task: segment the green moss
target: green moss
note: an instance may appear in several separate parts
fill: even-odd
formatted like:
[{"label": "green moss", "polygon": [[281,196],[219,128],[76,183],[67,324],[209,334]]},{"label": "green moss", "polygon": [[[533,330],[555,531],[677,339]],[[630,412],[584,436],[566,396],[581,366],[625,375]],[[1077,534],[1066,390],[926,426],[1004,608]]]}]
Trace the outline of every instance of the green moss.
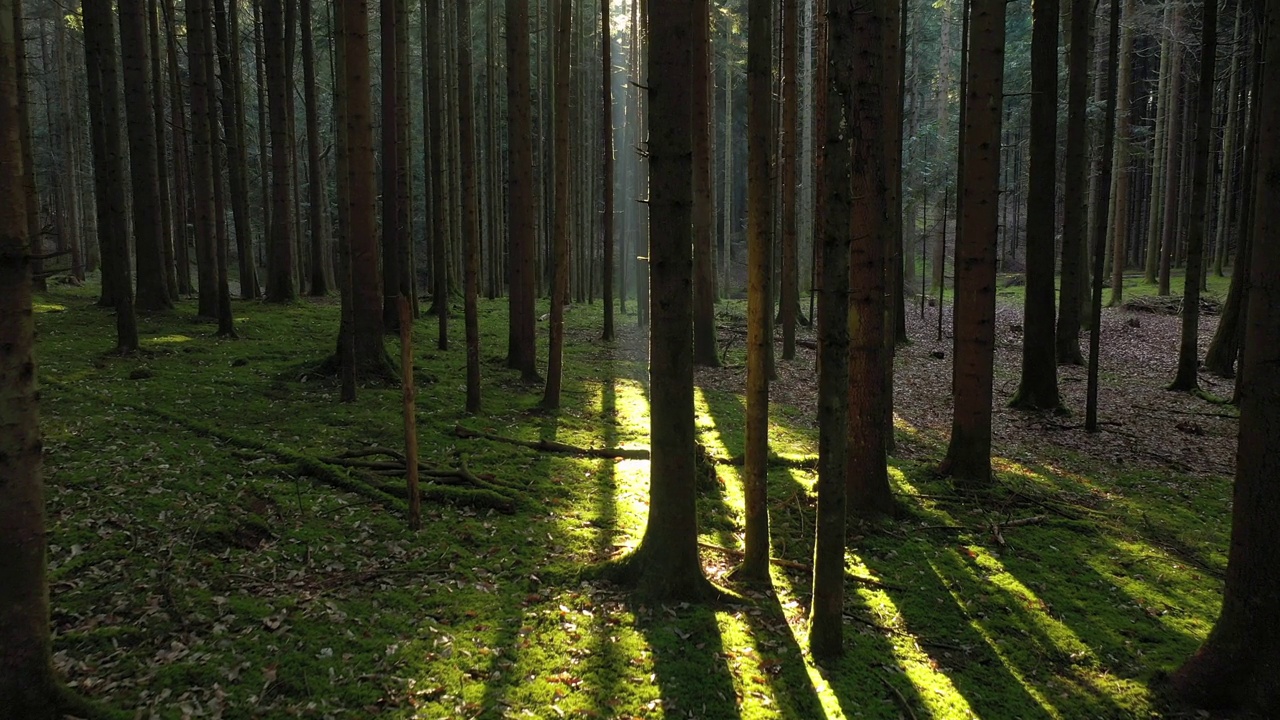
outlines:
[{"label": "green moss", "polygon": [[[79,690],[119,708],[151,708],[161,717],[176,716],[182,704],[219,709],[225,716],[558,717],[834,718],[838,717],[1129,718],[1161,712],[1147,684],[1197,647],[1217,612],[1230,481],[1114,469],[1087,457],[1065,454],[997,463],[1001,487],[987,498],[963,500],[929,472],[941,445],[927,432],[900,435],[914,459],[894,460],[892,476],[908,515],[898,524],[851,527],[845,658],[818,668],[804,651],[812,550],[814,423],[779,398],[771,418],[770,510],[776,591],[713,607],[645,605],[581,574],[638,543],[647,511],[648,461],[578,458],[453,435],[457,422],[499,435],[591,446],[648,446],[645,343],[625,314],[615,344],[598,342],[599,305],[569,308],[564,410],[550,414],[536,410],[540,392],[503,367],[505,302],[481,302],[485,412],[477,418],[463,414],[464,349],[456,336],[449,351],[435,350],[432,318],[418,321],[414,359],[420,382],[417,415],[421,459],[442,467],[466,467],[528,500],[506,514],[433,496],[424,504],[425,528],[415,535],[405,527],[399,477],[373,481],[346,472],[319,483],[303,461],[362,447],[402,445],[399,389],[362,387],[355,403],[339,404],[333,381],[305,373],[331,352],[338,311],[332,298],[280,306],[237,302],[239,341],[219,340],[184,301],[174,313],[139,317],[143,354],[114,358],[111,315],[92,306],[93,288],[52,291],[39,302],[64,309],[37,315],[49,502],[51,583],[59,667]],[[697,509],[705,544],[740,547],[743,512],[739,467],[704,462]],[[708,390],[698,392],[698,439],[715,459],[742,454],[744,414],[741,396]],[[737,558],[708,548],[703,562],[720,583]],[[1041,522],[996,530],[1004,521],[1037,515]],[[729,364],[742,362],[739,342],[728,351]]]}]

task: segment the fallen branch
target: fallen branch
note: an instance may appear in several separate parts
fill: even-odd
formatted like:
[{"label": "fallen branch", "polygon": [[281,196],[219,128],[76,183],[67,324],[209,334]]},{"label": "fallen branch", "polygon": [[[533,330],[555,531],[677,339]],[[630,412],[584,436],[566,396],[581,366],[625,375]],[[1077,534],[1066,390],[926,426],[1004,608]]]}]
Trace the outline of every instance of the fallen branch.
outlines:
[{"label": "fallen branch", "polygon": [[900,706],[911,720],[917,720],[917,716],[908,701],[897,687],[892,684],[884,675],[876,674],[876,677],[887,687],[891,690],[898,701]]},{"label": "fallen branch", "polygon": [[624,448],[620,447],[586,448],[551,440],[541,439],[534,442],[473,430],[457,424],[454,431],[457,437],[465,439],[484,439],[496,442],[525,447],[546,452],[612,459],[650,459],[650,451],[646,448]]},{"label": "fallen branch", "polygon": [[1172,408],[1161,408],[1139,405],[1134,405],[1135,409],[1184,415],[1220,418],[1235,420],[1239,420],[1238,414],[1197,411],[1189,411]]}]

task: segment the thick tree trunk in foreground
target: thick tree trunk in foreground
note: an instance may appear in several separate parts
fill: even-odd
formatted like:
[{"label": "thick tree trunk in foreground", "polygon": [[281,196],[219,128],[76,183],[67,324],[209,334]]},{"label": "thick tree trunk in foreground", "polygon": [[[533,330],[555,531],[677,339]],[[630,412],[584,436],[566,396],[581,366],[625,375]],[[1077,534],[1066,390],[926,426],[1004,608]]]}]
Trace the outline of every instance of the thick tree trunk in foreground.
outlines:
[{"label": "thick tree trunk in foreground", "polygon": [[824,212],[816,217],[822,221],[821,278],[818,312],[819,354],[819,461],[817,487],[818,494],[814,554],[813,598],[810,617],[809,646],[815,658],[838,657],[843,651],[843,621],[846,541],[845,536],[849,335],[848,316],[850,237],[849,230],[855,201],[849,181],[852,160],[847,128],[853,128],[852,108],[857,20],[873,16],[855,14],[850,3],[837,3],[828,17],[830,66],[822,131],[825,143],[821,168],[825,176],[822,186],[827,194],[823,202]]},{"label": "thick tree trunk in foreground", "polygon": [[35,720],[51,720],[61,716],[56,700],[58,692],[51,665],[49,600],[45,571],[46,542],[41,474],[42,454],[33,348],[35,328],[31,300],[31,267],[19,121],[14,2],[0,0],[0,478],[0,575],[0,648],[0,703],[7,715]]},{"label": "thick tree trunk in foreground", "polygon": [[984,484],[991,480],[991,438],[994,342],[996,259],[999,197],[999,153],[1001,133],[1005,26],[1005,0],[973,0],[971,11],[964,116],[964,141],[961,151],[964,166],[956,255],[953,373],[954,415],[950,443],[940,471],[961,481]]},{"label": "thick tree trunk in foreground", "polygon": [[622,577],[634,583],[640,596],[661,600],[699,600],[717,594],[701,570],[697,540],[695,443],[692,347],[692,200],[691,86],[692,0],[667,0],[649,5],[651,38],[648,75],[651,116],[651,177],[650,204],[652,227],[662,229],[650,238],[652,276],[650,390],[651,423],[650,502],[646,530],[639,547],[621,565]]},{"label": "thick tree trunk in foreground", "polygon": [[[1280,709],[1280,545],[1280,486],[1275,479],[1280,476],[1280,374],[1274,371],[1280,364],[1280,217],[1274,212],[1257,212],[1253,227],[1254,245],[1243,370],[1249,382],[1241,387],[1239,440],[1232,508],[1232,532],[1221,615],[1202,648],[1171,677],[1174,687],[1184,699],[1205,707],[1251,711],[1270,718]],[[1258,208],[1275,208],[1280,201],[1280,129],[1273,123],[1263,123],[1258,138],[1256,187]],[[1280,67],[1280,0],[1266,0],[1265,25],[1266,66]],[[1260,98],[1264,118],[1280,114],[1280,74],[1267,72]]]},{"label": "thick tree trunk in foreground", "polygon": [[1020,384],[1011,402],[1011,406],[1025,409],[1056,409],[1061,406],[1055,352],[1054,257],[1056,218],[1056,175],[1058,84],[1057,54],[1059,9],[1057,0],[1036,0],[1033,4],[1032,56],[1032,82],[1029,177],[1026,236],[1026,290],[1024,302],[1024,326]]},{"label": "thick tree trunk in foreground", "polygon": [[1180,345],[1176,375],[1169,389],[1191,391],[1198,389],[1200,296],[1202,282],[1204,241],[1206,234],[1206,216],[1208,209],[1208,184],[1212,168],[1211,141],[1214,112],[1213,103],[1217,45],[1217,2],[1204,2],[1202,25],[1202,50],[1201,67],[1196,96],[1196,126],[1191,161],[1192,174],[1189,225],[1187,236],[1187,259],[1185,271]]}]

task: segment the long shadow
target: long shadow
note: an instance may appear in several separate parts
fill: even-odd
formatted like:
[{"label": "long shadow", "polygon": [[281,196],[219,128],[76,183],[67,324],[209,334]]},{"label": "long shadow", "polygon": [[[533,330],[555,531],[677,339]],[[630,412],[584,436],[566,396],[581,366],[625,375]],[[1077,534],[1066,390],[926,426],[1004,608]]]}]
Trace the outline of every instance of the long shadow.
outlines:
[{"label": "long shadow", "polygon": [[663,715],[667,717],[696,717],[711,720],[734,720],[741,717],[739,700],[714,607],[694,606],[679,608],[637,606],[635,610],[637,617],[636,628],[648,642],[652,652],[652,674],[658,686]]}]

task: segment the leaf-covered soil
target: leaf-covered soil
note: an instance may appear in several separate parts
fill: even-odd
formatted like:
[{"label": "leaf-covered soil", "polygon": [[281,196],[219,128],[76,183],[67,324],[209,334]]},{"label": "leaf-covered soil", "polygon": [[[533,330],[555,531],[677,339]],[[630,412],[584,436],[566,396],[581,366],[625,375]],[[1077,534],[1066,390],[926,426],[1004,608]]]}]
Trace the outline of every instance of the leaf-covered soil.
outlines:
[{"label": "leaf-covered soil", "polygon": [[[459,439],[455,425],[524,440],[548,439],[586,447],[648,445],[643,334],[621,315],[615,344],[597,341],[601,313],[597,304],[570,310],[565,408],[554,415],[536,410],[541,391],[504,368],[506,304],[482,301],[485,414],[462,413],[465,355],[459,337],[447,351],[434,348],[435,324],[425,317],[416,326],[417,421],[422,460],[441,469],[465,466],[515,499],[515,512],[433,499],[425,504],[425,529],[410,532],[403,500],[384,489],[397,479],[323,465],[316,459],[373,446],[402,447],[401,390],[363,387],[355,404],[340,405],[335,385],[312,371],[332,349],[338,309],[334,300],[286,306],[236,303],[240,340],[215,340],[213,326],[193,321],[194,304],[140,320],[143,351],[121,359],[103,353],[112,346],[110,313],[92,306],[92,289],[58,290],[37,299],[56,664],[73,688],[135,717],[557,718],[1144,718],[1173,713],[1158,697],[1158,678],[1198,646],[1217,611],[1228,528],[1230,419],[1193,416],[1204,435],[1179,433],[1175,411],[1233,411],[1159,390],[1170,336],[1146,316],[1122,349],[1104,355],[1103,418],[1142,440],[1107,432],[1085,437],[1077,416],[1039,417],[1002,410],[997,415],[999,486],[989,496],[962,496],[930,472],[945,446],[949,345],[942,361],[922,339],[902,351],[898,366],[899,455],[891,461],[904,516],[877,526],[851,526],[845,645],[841,661],[818,667],[804,650],[812,552],[814,474],[802,462],[770,471],[773,589],[733,587],[726,578],[740,546],[743,510],[737,467],[707,464],[698,499],[706,571],[741,600],[712,607],[640,603],[582,572],[637,542],[646,512],[647,460],[563,456],[485,439]],[[699,372],[699,439],[714,458],[742,453],[741,341],[727,349],[728,368]],[[772,451],[802,460],[815,454],[812,353],[780,364],[771,422]],[[1017,338],[1002,332],[998,393],[1016,383]],[[1071,409],[1080,410],[1078,371],[1064,370]],[[1125,336],[1117,315],[1103,322],[1117,349]]]}]

